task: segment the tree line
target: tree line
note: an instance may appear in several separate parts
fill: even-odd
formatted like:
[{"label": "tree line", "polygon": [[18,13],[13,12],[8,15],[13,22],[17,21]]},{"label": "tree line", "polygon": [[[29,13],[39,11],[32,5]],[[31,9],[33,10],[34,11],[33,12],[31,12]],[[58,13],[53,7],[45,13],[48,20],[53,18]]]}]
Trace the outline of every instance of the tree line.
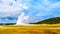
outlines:
[{"label": "tree line", "polygon": [[45,19],[45,20],[34,23],[29,23],[32,24],[59,24],[60,22],[60,17],[55,17],[53,18]]}]

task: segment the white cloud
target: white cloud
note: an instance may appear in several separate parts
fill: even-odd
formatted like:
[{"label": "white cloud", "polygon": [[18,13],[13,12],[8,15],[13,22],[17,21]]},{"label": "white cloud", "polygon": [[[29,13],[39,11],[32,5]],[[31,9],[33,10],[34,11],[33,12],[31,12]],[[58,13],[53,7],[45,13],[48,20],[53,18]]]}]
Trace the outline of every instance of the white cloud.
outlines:
[{"label": "white cloud", "polygon": [[28,6],[23,6],[23,9],[28,9]]},{"label": "white cloud", "polygon": [[[2,16],[6,16],[5,15],[7,16],[13,14],[11,15],[15,15],[19,13],[23,10],[23,6],[22,8],[23,5],[21,3],[19,4],[11,0],[1,0],[2,2],[2,4],[0,4],[0,13],[1,11],[3,15],[4,13],[6,14]],[[9,6],[9,2],[12,2],[13,4],[13,6]],[[1,16],[1,15],[0,14],[0,16]]]},{"label": "white cloud", "polygon": [[[28,9],[28,7],[22,4],[21,3],[15,2],[11,0],[2,0],[3,3],[2,4],[0,4],[0,12],[1,13],[0,16],[2,16],[0,17],[1,19],[2,17],[5,18],[5,17],[15,17],[18,16],[20,14],[22,15],[19,18],[20,20],[19,20],[20,22],[22,24],[22,23],[25,23],[26,19],[28,18],[28,16],[25,17],[22,11],[23,9]],[[12,2],[13,4],[12,6],[9,6],[9,2]],[[22,20],[25,20],[24,22],[22,22]],[[8,22],[9,20],[7,20]],[[2,20],[0,21],[1,22]],[[22,18],[22,19],[21,19]],[[5,21],[4,22],[5,22]],[[7,23],[7,22],[6,23]]]},{"label": "white cloud", "polygon": [[55,9],[59,7],[60,7],[60,2],[57,2],[52,4],[48,7],[50,10]]}]

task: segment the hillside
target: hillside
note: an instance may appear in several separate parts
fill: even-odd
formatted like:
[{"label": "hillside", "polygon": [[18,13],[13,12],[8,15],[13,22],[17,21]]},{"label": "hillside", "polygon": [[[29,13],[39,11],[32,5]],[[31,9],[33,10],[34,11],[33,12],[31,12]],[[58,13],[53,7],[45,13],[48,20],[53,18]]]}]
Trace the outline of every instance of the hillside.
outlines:
[{"label": "hillside", "polygon": [[56,18],[52,18],[46,19],[42,21],[40,21],[36,23],[29,23],[32,24],[59,24],[60,22],[60,17],[54,17]]}]

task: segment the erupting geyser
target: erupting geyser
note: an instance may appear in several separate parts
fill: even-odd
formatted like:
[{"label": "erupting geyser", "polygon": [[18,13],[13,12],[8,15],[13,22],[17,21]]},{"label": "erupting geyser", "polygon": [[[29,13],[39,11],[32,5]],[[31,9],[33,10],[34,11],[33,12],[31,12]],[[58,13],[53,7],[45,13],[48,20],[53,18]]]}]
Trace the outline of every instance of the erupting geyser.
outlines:
[{"label": "erupting geyser", "polygon": [[28,22],[29,16],[25,16],[24,13],[21,13],[20,17],[19,15],[18,18],[16,25],[28,25],[29,23]]}]

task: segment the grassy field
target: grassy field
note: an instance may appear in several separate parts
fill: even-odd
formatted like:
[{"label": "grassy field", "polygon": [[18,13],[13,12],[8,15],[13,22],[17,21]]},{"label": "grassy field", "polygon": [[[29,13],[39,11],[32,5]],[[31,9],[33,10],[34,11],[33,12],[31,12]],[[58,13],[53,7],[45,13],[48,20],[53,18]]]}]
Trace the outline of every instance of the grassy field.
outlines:
[{"label": "grassy field", "polygon": [[11,25],[5,26],[7,25],[1,26],[0,27],[0,34],[60,34],[60,24],[39,24],[37,25],[38,24],[30,26],[18,25]]}]

